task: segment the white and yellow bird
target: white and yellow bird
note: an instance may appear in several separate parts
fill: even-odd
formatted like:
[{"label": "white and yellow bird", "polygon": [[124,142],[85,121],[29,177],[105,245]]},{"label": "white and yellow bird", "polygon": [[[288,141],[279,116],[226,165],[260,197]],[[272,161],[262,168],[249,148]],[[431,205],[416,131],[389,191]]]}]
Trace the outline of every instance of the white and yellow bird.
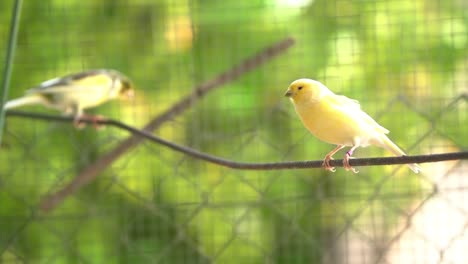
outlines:
[{"label": "white and yellow bird", "polygon": [[[317,81],[309,79],[298,79],[290,84],[284,96],[289,97],[294,106],[296,111],[305,127],[315,136],[322,141],[338,146],[327,154],[323,163],[324,168],[331,171],[336,171],[329,163],[335,153],[348,146],[352,148],[345,154],[343,165],[346,170],[351,170],[356,173],[359,171],[350,166],[349,160],[356,148],[372,145],[378,146],[387,149],[397,156],[407,155],[385,135],[389,133],[387,129],[381,126],[360,108],[358,101],[346,97],[342,95],[336,95],[324,85]],[[419,173],[421,169],[417,164],[408,164],[409,168],[416,173]]]},{"label": "white and yellow bird", "polygon": [[125,96],[128,97],[133,97],[133,86],[129,78],[117,71],[108,69],[94,69],[49,80],[42,83],[38,86],[26,91],[24,96],[7,102],[3,107],[5,110],[28,105],[34,105],[38,104],[50,108],[56,109],[75,118],[75,125],[79,126],[80,117],[86,116],[82,110],[100,105],[110,100]]}]

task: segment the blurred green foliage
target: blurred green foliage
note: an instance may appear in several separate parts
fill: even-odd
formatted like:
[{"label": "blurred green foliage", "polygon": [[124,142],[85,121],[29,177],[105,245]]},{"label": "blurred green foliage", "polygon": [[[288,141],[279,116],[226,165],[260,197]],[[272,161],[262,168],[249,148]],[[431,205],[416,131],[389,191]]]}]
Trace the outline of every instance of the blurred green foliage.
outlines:
[{"label": "blurred green foliage", "polygon": [[[466,149],[468,130],[466,101],[462,100],[447,109],[448,104],[466,90],[468,22],[463,1],[432,1],[415,0],[371,1],[323,0],[189,1],[149,0],[127,1],[25,1],[23,8],[10,97],[18,97],[28,88],[50,78],[91,68],[115,68],[129,75],[137,85],[137,99],[132,102],[112,102],[93,111],[139,127],[200,84],[274,42],[292,35],[297,44],[284,54],[196,103],[191,110],[163,126],[156,134],[173,141],[233,160],[254,162],[321,159],[332,147],[313,138],[302,126],[282,93],[291,81],[302,76],[320,80],[334,91],[360,100],[363,108],[391,131],[391,138],[412,153]],[[91,184],[78,192],[51,214],[42,214],[35,209],[41,198],[63,186],[80,171],[128,135],[113,128],[97,131],[90,129],[78,131],[67,125],[11,117],[7,122],[4,146],[0,150],[0,263],[183,263],[202,263],[216,261],[220,263],[321,263],[325,255],[332,252],[340,234],[351,224],[364,228],[368,221],[367,200],[394,226],[399,210],[432,190],[407,168],[383,167],[362,168],[358,176],[340,170],[333,175],[320,170],[303,170],[252,172],[230,170],[188,158],[148,142],[129,152]],[[13,1],[0,1],[0,50],[5,50]],[[358,151],[357,156],[383,155],[383,151],[372,148]],[[40,107],[28,107],[29,111],[47,111]]]}]

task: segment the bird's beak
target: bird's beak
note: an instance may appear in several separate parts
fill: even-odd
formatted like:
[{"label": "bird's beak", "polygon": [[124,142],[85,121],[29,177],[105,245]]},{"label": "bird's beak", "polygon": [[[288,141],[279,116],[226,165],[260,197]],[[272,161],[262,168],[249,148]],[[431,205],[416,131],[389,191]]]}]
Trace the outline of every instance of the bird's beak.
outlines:
[{"label": "bird's beak", "polygon": [[284,96],[289,97],[291,97],[293,93],[288,89],[284,95]]},{"label": "bird's beak", "polygon": [[126,99],[130,100],[134,99],[135,95],[135,94],[133,89],[129,89],[125,94],[126,95]]}]

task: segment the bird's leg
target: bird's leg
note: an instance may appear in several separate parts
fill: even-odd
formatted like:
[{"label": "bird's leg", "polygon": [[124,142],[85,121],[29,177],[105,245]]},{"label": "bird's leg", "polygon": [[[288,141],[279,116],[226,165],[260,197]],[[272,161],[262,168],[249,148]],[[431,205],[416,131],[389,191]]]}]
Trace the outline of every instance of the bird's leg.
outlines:
[{"label": "bird's leg", "polygon": [[342,145],[338,145],[338,146],[326,155],[324,160],[322,164],[325,170],[332,171],[332,172],[336,171],[336,169],[330,165],[330,160],[334,159],[331,157],[337,152],[346,146]]},{"label": "bird's leg", "polygon": [[86,125],[87,124],[81,121],[81,120],[84,115],[83,111],[76,105],[71,105],[67,107],[64,112],[65,115],[73,115],[74,117],[73,124],[75,128],[79,129],[83,129]]},{"label": "bird's leg", "polygon": [[358,173],[359,171],[351,166],[349,163],[349,159],[350,159],[352,155],[354,150],[359,146],[355,145],[347,152],[346,153],[343,161],[343,165],[346,170],[350,170],[354,173]]},{"label": "bird's leg", "polygon": [[83,129],[86,125],[87,124],[81,121],[82,115],[79,115],[75,116],[75,117],[73,121],[74,126],[78,129]]}]

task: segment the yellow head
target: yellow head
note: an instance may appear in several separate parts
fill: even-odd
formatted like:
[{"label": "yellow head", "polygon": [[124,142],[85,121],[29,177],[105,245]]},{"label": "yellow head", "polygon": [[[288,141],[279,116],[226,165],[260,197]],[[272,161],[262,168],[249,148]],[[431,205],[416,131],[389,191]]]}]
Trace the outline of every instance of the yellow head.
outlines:
[{"label": "yellow head", "polygon": [[292,82],[286,91],[285,96],[290,98],[293,103],[297,104],[303,102],[313,103],[314,102],[318,102],[320,99],[322,97],[329,94],[333,94],[326,86],[319,82],[311,79],[307,79],[303,78],[304,79],[299,79]]}]

